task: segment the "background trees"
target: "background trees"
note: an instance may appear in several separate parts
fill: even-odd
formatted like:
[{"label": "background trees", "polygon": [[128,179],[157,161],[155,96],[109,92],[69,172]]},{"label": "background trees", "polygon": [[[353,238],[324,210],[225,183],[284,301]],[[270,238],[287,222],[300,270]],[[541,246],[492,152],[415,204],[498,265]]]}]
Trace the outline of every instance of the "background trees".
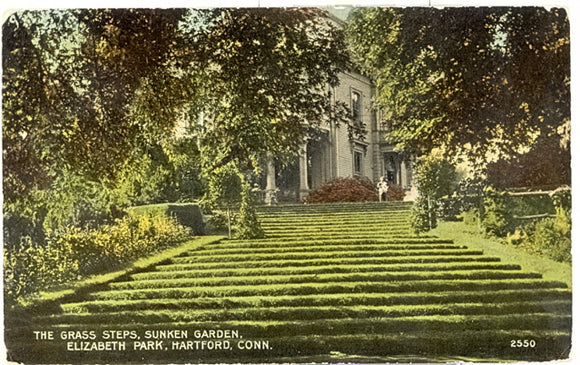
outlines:
[{"label": "background trees", "polygon": [[377,106],[385,111],[383,122],[389,127],[388,139],[404,149],[421,155],[435,147],[443,147],[449,155],[461,154],[478,163],[495,156],[508,156],[520,153],[534,143],[538,136],[562,136],[564,146],[570,119],[570,97],[569,22],[564,9],[526,8],[467,8],[425,8],[363,8],[355,10],[348,25],[351,46],[358,57],[359,64],[373,77],[377,85]]}]

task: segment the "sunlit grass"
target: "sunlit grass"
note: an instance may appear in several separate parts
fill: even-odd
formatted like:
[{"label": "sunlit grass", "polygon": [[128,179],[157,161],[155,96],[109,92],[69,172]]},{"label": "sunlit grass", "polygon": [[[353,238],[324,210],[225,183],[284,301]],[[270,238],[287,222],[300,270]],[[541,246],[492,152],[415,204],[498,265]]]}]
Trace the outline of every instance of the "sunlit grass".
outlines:
[{"label": "sunlit grass", "polygon": [[521,265],[523,270],[541,273],[545,279],[560,281],[566,283],[570,288],[572,284],[572,269],[570,264],[557,262],[546,258],[527,253],[493,239],[484,238],[477,233],[476,227],[467,225],[461,222],[440,222],[438,227],[430,232],[443,238],[453,240],[458,244],[465,245],[473,249],[480,249],[487,255],[496,256],[501,258],[503,263],[513,263]]}]

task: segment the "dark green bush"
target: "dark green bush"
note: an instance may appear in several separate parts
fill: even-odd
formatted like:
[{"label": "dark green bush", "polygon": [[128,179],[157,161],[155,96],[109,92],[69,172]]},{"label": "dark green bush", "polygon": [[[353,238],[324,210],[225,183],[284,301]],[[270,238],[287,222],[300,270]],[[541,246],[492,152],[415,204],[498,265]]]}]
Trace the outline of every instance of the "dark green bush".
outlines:
[{"label": "dark green bush", "polygon": [[510,195],[507,199],[512,215],[517,217],[544,214],[555,214],[555,208],[552,199],[547,193],[540,195]]},{"label": "dark green bush", "polygon": [[151,216],[160,215],[165,215],[175,219],[181,225],[192,229],[193,234],[197,235],[201,235],[205,234],[205,225],[200,206],[192,203],[164,203],[160,204],[157,204],[138,206],[128,209],[129,214],[136,215],[147,215]]},{"label": "dark green bush", "polygon": [[508,196],[506,192],[500,192],[489,186],[484,188],[483,207],[483,217],[481,221],[482,228],[487,236],[505,237],[512,228],[513,226],[513,217],[510,211],[508,203]]},{"label": "dark green bush", "polygon": [[411,226],[413,230],[416,234],[429,231],[429,230],[437,227],[437,220],[436,215],[437,209],[437,205],[436,201],[432,200],[430,201],[426,196],[420,195],[416,201],[412,209],[411,220]]},{"label": "dark green bush", "polygon": [[565,186],[557,189],[553,191],[550,195],[552,199],[552,202],[556,210],[558,209],[562,209],[570,211],[572,207],[572,202],[571,191],[570,187]]},{"label": "dark green bush", "polygon": [[117,220],[114,224],[101,226],[97,229],[71,227],[54,233],[48,237],[45,245],[34,244],[30,239],[23,239],[23,244],[4,250],[4,283],[5,297],[9,303],[43,290],[84,277],[109,271],[116,269],[129,262],[184,241],[190,237],[190,230],[178,224],[171,218],[161,215],[134,215]]},{"label": "dark green bush", "polygon": [[264,238],[264,232],[257,216],[254,206],[254,200],[251,188],[248,183],[244,183],[242,187],[242,193],[240,210],[236,222],[235,228],[236,232],[235,236],[239,239],[243,239]]}]

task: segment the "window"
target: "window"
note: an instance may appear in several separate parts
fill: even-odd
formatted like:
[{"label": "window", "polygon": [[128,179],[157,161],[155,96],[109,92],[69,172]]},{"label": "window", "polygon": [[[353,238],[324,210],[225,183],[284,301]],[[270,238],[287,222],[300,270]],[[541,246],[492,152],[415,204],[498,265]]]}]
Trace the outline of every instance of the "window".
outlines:
[{"label": "window", "polygon": [[362,175],[362,170],[363,170],[362,166],[363,160],[363,156],[362,152],[358,151],[354,151],[353,156],[353,175]]},{"label": "window", "polygon": [[351,94],[351,109],[353,120],[356,126],[362,124],[362,97],[360,92],[356,91],[352,91]]}]

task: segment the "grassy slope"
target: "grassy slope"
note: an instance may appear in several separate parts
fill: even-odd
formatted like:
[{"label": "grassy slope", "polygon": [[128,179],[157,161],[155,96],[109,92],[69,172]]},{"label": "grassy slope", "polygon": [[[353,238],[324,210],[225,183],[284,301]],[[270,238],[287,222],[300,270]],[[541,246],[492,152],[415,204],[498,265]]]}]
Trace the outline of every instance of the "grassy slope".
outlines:
[{"label": "grassy slope", "polygon": [[476,227],[466,225],[461,222],[440,222],[438,227],[429,233],[445,239],[455,240],[456,243],[467,246],[471,249],[478,249],[483,250],[486,255],[500,257],[504,264],[516,263],[520,265],[524,271],[536,272],[542,274],[545,279],[560,281],[566,283],[570,288],[572,285],[572,270],[571,265],[554,261],[546,258],[530,254],[511,246],[502,243],[497,240],[482,237],[478,235]]}]

